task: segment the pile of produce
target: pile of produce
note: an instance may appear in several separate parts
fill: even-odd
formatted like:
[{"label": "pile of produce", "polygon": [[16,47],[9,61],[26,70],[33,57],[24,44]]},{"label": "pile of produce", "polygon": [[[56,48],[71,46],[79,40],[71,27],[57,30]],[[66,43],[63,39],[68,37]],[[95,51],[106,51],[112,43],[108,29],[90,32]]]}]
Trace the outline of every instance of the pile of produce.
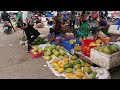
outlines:
[{"label": "pile of produce", "polygon": [[115,45],[106,45],[99,47],[95,48],[96,50],[110,55],[114,53],[119,52],[119,48]]},{"label": "pile of produce", "polygon": [[45,60],[49,61],[50,60],[51,60],[53,56],[55,56],[61,59],[63,56],[67,56],[66,51],[63,49],[58,45],[57,46],[54,44],[51,45],[51,46],[44,48]]},{"label": "pile of produce", "polygon": [[71,44],[75,44],[76,42],[76,40],[69,40],[70,45]]},{"label": "pile of produce", "polygon": [[43,52],[43,49],[42,48],[37,46],[33,46],[31,52],[35,55],[36,55]]},{"label": "pile of produce", "polygon": [[91,48],[95,47],[100,46],[102,45],[102,41],[99,39],[97,40],[93,42],[93,41],[88,44],[86,44],[82,43],[82,53],[87,56],[90,56],[90,52]]},{"label": "pile of produce", "polygon": [[39,37],[37,38],[33,41],[32,45],[38,45],[47,43],[48,42],[44,40],[47,38]]},{"label": "pile of produce", "polygon": [[102,40],[99,39],[94,42],[92,42],[88,45],[91,46],[100,46],[102,44]]},{"label": "pile of produce", "polygon": [[74,49],[74,51],[78,52],[82,50],[82,46],[78,44],[75,44]]},{"label": "pile of produce", "polygon": [[73,56],[70,58],[69,58],[65,56],[60,60],[61,59],[56,59],[52,61],[51,60],[51,65],[54,69],[56,71],[61,74],[64,74],[65,77],[69,79],[95,79],[97,74],[97,73],[93,71],[88,63],[84,62],[83,61],[78,59],[77,56]]}]

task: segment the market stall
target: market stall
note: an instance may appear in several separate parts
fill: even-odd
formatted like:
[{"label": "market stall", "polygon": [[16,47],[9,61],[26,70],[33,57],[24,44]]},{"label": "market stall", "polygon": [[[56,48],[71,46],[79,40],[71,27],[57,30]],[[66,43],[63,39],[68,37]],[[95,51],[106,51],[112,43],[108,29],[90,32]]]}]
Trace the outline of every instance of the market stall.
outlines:
[{"label": "market stall", "polygon": [[[70,29],[68,24],[67,23],[62,26],[62,33],[57,35],[56,35],[53,33],[49,33],[49,35],[44,38],[38,38],[31,44],[33,45],[32,49],[30,53],[33,59],[34,58],[39,58],[44,57],[45,60],[48,67],[55,75],[59,77],[63,77],[66,79],[109,79],[111,78],[110,73],[109,71],[114,68],[118,66],[120,66],[120,57],[119,59],[120,53],[120,44],[117,43],[112,37],[114,33],[118,35],[119,36],[120,29],[113,30],[112,26],[107,26],[102,28],[98,25],[94,26],[95,25],[88,26],[91,28],[87,28],[85,33],[84,34],[88,33],[85,36],[85,38],[81,37],[82,36],[83,32],[82,29],[79,28],[75,29]],[[25,38],[24,38],[20,40],[22,44],[25,44],[26,42]],[[86,24],[82,26],[88,27]],[[82,34],[79,34],[79,32],[82,33]],[[92,30],[92,34],[90,34],[91,32]],[[118,28],[118,26],[115,27]],[[103,33],[102,34],[102,35],[99,34]]]}]

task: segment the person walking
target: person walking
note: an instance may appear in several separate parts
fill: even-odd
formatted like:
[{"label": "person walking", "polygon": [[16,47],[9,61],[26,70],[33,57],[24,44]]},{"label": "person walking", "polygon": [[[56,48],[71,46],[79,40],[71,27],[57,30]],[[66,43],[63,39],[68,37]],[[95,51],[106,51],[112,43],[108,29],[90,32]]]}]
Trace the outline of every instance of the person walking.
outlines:
[{"label": "person walking", "polygon": [[86,21],[86,13],[87,12],[83,11],[80,17],[80,27],[85,19]]},{"label": "person walking", "polygon": [[18,21],[17,22],[17,27],[20,27],[22,23],[22,12],[20,11],[19,10],[16,16]]},{"label": "person walking", "polygon": [[27,38],[28,48],[28,54],[32,48],[31,46],[32,42],[41,34],[32,26],[34,25],[31,25],[31,23],[32,19],[31,21],[30,11],[23,11],[23,16],[22,14],[23,20],[23,24],[21,28],[23,29],[25,33]]},{"label": "person walking", "polygon": [[70,15],[69,16],[70,28],[74,28],[75,26],[76,15],[74,11],[71,11]]}]

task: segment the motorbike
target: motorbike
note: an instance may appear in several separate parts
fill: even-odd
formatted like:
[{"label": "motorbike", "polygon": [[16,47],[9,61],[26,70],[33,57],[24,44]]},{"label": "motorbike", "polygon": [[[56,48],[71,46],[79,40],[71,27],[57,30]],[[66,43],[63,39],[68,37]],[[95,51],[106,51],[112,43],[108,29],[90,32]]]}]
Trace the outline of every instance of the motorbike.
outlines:
[{"label": "motorbike", "polygon": [[3,29],[4,33],[9,34],[11,33],[12,29],[11,23],[8,21],[4,21],[3,24]]}]

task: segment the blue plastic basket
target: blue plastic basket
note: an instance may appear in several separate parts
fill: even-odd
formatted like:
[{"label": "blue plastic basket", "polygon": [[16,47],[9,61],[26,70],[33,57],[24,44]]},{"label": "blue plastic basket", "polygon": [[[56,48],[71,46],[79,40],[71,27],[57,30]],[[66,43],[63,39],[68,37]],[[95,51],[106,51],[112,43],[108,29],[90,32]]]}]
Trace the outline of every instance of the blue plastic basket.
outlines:
[{"label": "blue plastic basket", "polygon": [[52,42],[52,44],[58,45],[58,43],[56,42]]},{"label": "blue plastic basket", "polygon": [[48,13],[47,16],[48,17],[53,17],[53,14]]},{"label": "blue plastic basket", "polygon": [[73,49],[75,45],[76,44],[82,45],[80,44],[82,43],[78,40],[77,39],[75,44],[71,44],[70,45],[69,40],[63,40],[62,42],[63,46],[66,50],[71,51],[71,49]]}]

